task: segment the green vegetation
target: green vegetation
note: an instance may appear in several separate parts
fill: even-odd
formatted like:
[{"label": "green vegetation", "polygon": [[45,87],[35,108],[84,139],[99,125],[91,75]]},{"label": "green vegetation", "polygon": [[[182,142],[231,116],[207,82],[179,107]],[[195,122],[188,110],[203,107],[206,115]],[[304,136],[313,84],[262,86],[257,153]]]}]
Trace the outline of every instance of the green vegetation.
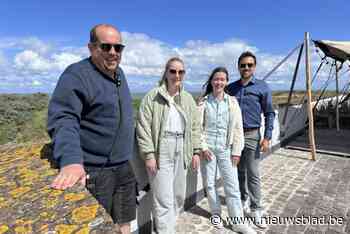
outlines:
[{"label": "green vegetation", "polygon": [[0,95],[0,144],[4,144],[8,142],[20,142],[35,141],[47,138],[45,127],[46,125],[47,108],[49,97],[47,94],[38,93],[34,94],[23,95],[15,94],[6,94]]},{"label": "green vegetation", "polygon": [[141,98],[134,98],[132,103],[133,105],[134,111],[135,113],[133,114],[137,114],[136,113],[139,108],[141,102]]},{"label": "green vegetation", "polygon": [[[25,142],[35,142],[49,139],[46,132],[47,112],[47,107],[49,98],[48,94],[39,93],[35,94],[22,95],[16,94],[4,94],[0,95],[0,145],[10,142],[20,143]],[[281,105],[287,103],[288,97],[288,91],[273,91],[273,103]],[[293,94],[291,103],[298,104],[304,96],[305,91],[295,91]],[[140,105],[142,94],[134,97],[133,102],[134,112],[136,113]],[[336,95],[334,91],[329,91],[323,96],[327,97]],[[321,91],[313,92],[313,100],[317,99]]]},{"label": "green vegetation", "polygon": [[[273,95],[273,101],[274,105],[286,105],[288,102],[289,91],[273,91],[272,97]],[[292,95],[291,102],[291,104],[300,104],[303,98],[305,98],[304,100],[306,100],[306,93],[305,91],[294,91]],[[318,99],[321,93],[320,89],[312,92],[312,100],[315,101]],[[334,91],[326,91],[323,95],[322,97],[324,98],[329,97],[336,96],[336,92]]]}]

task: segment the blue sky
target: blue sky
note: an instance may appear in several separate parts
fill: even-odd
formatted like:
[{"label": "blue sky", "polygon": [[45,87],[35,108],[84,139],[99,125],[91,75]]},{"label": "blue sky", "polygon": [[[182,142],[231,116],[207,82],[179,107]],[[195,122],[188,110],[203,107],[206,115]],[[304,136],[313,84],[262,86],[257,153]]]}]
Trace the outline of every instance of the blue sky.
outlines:
[{"label": "blue sky", "polygon": [[[66,66],[88,56],[87,44],[90,27],[98,23],[109,23],[117,26],[122,32],[126,48],[123,58],[122,66],[127,74],[132,92],[143,92],[154,86],[160,75],[165,62],[170,56],[178,55],[184,58],[188,72],[186,80],[186,87],[191,90],[199,90],[210,72],[215,66],[223,65],[229,67],[231,74],[231,80],[237,79],[236,60],[240,53],[246,50],[252,50],[257,54],[258,60],[257,76],[261,77],[274,67],[287,53],[303,40],[304,32],[309,31],[312,39],[350,40],[348,31],[350,4],[347,0],[277,1],[234,1],[230,0],[204,1],[68,1],[16,1],[2,0],[0,4],[0,92],[51,92],[55,85],[59,76]],[[296,58],[296,54],[268,80],[273,89],[285,89],[289,87]],[[321,78],[315,84],[315,88],[320,87],[328,72],[326,68],[321,74]],[[297,87],[301,89],[304,85],[302,65]],[[319,64],[319,56],[313,51],[313,70]],[[344,77],[342,85],[350,79]]]}]

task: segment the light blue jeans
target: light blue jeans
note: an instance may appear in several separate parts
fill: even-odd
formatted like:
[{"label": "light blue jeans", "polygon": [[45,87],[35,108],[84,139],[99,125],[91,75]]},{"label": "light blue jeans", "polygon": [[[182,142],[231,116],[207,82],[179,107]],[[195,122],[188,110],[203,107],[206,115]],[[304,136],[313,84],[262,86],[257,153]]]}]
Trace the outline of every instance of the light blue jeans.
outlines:
[{"label": "light blue jeans", "polygon": [[228,208],[228,212],[230,217],[243,217],[243,211],[241,202],[241,198],[238,179],[237,167],[232,164],[231,157],[231,149],[219,145],[215,147],[209,147],[209,149],[212,153],[212,160],[209,161],[205,159],[201,160],[201,165],[203,178],[206,186],[207,192],[207,196],[211,213],[221,215],[221,208],[220,199],[216,187],[216,181],[218,169],[223,181],[225,194],[225,198],[226,204]]},{"label": "light blue jeans", "polygon": [[159,157],[159,168],[155,176],[148,174],[153,194],[153,208],[152,213],[158,234],[176,234],[176,218],[181,208],[184,204],[186,189],[186,171],[184,167],[183,144],[183,137],[169,136],[165,135],[160,144]]}]

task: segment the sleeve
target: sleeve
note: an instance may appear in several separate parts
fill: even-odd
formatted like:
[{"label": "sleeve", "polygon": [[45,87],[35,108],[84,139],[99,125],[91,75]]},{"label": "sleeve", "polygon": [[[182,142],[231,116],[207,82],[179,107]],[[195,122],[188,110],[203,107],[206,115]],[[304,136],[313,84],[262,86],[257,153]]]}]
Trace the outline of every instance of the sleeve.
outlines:
[{"label": "sleeve", "polygon": [[208,150],[208,146],[206,141],[205,132],[205,117],[206,119],[205,112],[205,102],[203,101],[198,103],[198,109],[200,120],[199,118],[200,124],[200,134],[201,150]]},{"label": "sleeve", "polygon": [[265,125],[264,138],[270,140],[272,136],[273,126],[274,119],[275,117],[275,113],[273,108],[272,97],[272,93],[269,87],[266,84],[266,91],[263,97],[262,103],[262,107],[264,115]]},{"label": "sleeve", "polygon": [[77,75],[66,70],[60,77],[49,103],[48,110],[48,120],[47,125],[48,133],[52,140],[53,146],[53,156],[58,162],[61,168],[70,164],[83,164],[83,155],[80,143],[80,127],[81,113],[83,108],[83,104],[86,97],[85,90],[80,79]]},{"label": "sleeve", "polygon": [[233,134],[233,139],[231,151],[231,155],[240,156],[242,151],[244,147],[244,139],[243,124],[241,110],[238,103],[237,99],[235,97],[231,97],[233,110],[233,131],[232,136]]},{"label": "sleeve", "polygon": [[199,154],[201,150],[202,146],[201,145],[201,139],[200,114],[197,106],[192,96],[191,95],[192,109],[193,109],[192,116],[192,136],[193,150],[193,154]]},{"label": "sleeve", "polygon": [[153,111],[151,107],[152,107],[152,101],[150,97],[150,95],[146,95],[143,99],[140,105],[140,107],[137,115],[136,126],[136,137],[141,156],[144,160],[153,159],[155,158],[155,147],[153,142],[152,133],[152,121]]}]

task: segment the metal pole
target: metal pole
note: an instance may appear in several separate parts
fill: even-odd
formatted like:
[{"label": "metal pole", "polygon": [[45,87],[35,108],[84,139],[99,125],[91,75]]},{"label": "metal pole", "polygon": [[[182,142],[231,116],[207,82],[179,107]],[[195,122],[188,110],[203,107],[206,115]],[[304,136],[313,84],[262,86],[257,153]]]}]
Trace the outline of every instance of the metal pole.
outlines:
[{"label": "metal pole", "polygon": [[339,79],[338,74],[340,69],[340,65],[339,68],[336,61],[336,67],[335,65],[336,69],[336,128],[338,133],[340,131],[339,120],[339,106],[338,108],[339,104],[339,82],[338,77]]},{"label": "metal pole", "polygon": [[288,98],[287,104],[283,119],[282,124],[284,126],[286,122],[288,111],[292,96],[294,89],[294,87],[298,71],[301,58],[304,45],[302,44],[300,48],[300,49],[297,60],[295,69],[289,93]]},{"label": "metal pole", "polygon": [[309,123],[309,141],[311,153],[311,160],[316,160],[316,151],[314,135],[314,125],[312,109],[312,102],[311,81],[311,67],[310,63],[309,42],[309,33],[305,31],[305,38],[304,40],[305,50],[306,74],[306,78],[307,100],[307,108]]}]

